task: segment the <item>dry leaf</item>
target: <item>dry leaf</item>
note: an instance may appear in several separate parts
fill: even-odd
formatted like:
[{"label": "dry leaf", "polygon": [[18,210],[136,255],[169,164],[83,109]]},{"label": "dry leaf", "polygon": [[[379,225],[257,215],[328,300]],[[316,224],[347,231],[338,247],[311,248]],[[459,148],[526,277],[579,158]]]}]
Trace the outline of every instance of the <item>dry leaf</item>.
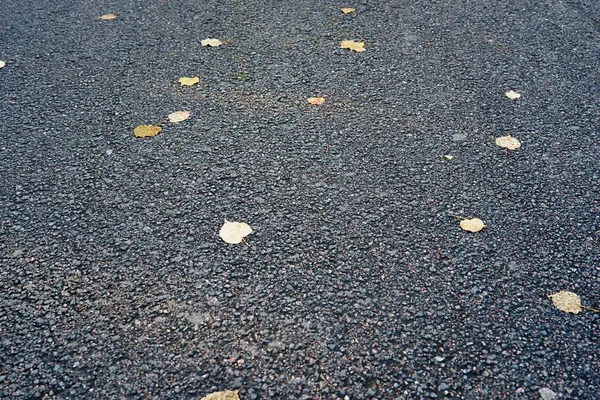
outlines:
[{"label": "dry leaf", "polygon": [[555,293],[548,296],[552,299],[554,306],[560,310],[565,312],[577,314],[582,311],[582,307],[580,297],[576,294],[572,292],[568,291],[562,291]]},{"label": "dry leaf", "polygon": [[510,150],[515,150],[519,148],[520,148],[521,144],[519,140],[509,135],[505,136],[496,138],[495,142],[498,146],[509,149]]},{"label": "dry leaf", "polygon": [[452,160],[453,158],[453,156],[449,155],[444,155],[444,156],[443,158],[447,160]]},{"label": "dry leaf", "polygon": [[322,105],[325,101],[325,99],[321,97],[311,97],[307,99],[307,102],[312,105]]},{"label": "dry leaf", "polygon": [[239,390],[233,391],[225,390],[227,391],[215,392],[201,398],[200,400],[240,400],[240,399],[238,394]]},{"label": "dry leaf", "polygon": [[202,46],[217,47],[223,44],[219,39],[209,38],[201,41],[201,44]]},{"label": "dry leaf", "polygon": [[555,400],[557,397],[557,393],[556,393],[549,388],[548,387],[544,387],[539,389],[538,392],[542,400]]},{"label": "dry leaf", "polygon": [[521,97],[521,94],[512,90],[509,91],[504,94],[510,99],[513,100],[517,99]]},{"label": "dry leaf", "polygon": [[112,13],[108,13],[110,14],[105,14],[99,17],[98,18],[102,20],[112,20],[117,18],[117,15],[116,15]]},{"label": "dry leaf", "polygon": [[352,51],[361,52],[365,51],[365,43],[361,41],[347,40],[343,40],[342,42],[341,40],[340,48],[344,49],[348,49]]},{"label": "dry leaf", "polygon": [[138,125],[134,130],[134,136],[137,137],[149,137],[156,136],[163,129],[159,126],[151,125]]},{"label": "dry leaf", "polygon": [[178,79],[181,86],[192,86],[198,83],[199,81],[199,77],[182,77]]},{"label": "dry leaf", "polygon": [[482,229],[486,227],[482,220],[478,218],[474,218],[472,219],[465,219],[461,221],[460,222],[460,227],[464,230],[471,232],[478,232],[482,230]]},{"label": "dry leaf", "polygon": [[252,228],[248,224],[241,222],[230,222],[226,220],[225,221],[219,232],[220,237],[226,242],[232,244],[237,244],[243,241],[244,237],[245,237],[253,232]]},{"label": "dry leaf", "polygon": [[0,69],[4,67],[6,64],[5,62],[0,60]]},{"label": "dry leaf", "polygon": [[181,122],[189,118],[191,114],[189,111],[178,111],[172,113],[168,115],[168,118],[169,122],[176,123]]},{"label": "dry leaf", "polygon": [[354,8],[346,7],[340,9],[343,14],[349,14],[354,13],[357,11]]}]

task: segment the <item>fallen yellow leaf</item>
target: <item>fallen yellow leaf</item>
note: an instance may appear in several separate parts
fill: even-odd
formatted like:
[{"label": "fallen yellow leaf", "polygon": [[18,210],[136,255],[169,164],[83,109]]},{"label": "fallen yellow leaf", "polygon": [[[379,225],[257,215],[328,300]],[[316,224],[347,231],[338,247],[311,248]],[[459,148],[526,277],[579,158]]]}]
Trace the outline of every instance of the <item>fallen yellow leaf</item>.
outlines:
[{"label": "fallen yellow leaf", "polygon": [[0,60],[0,69],[4,67],[6,64],[5,62]]},{"label": "fallen yellow leaf", "polygon": [[521,144],[519,140],[509,135],[505,136],[496,138],[495,142],[498,146],[509,149],[510,150],[515,150],[521,147]]},{"label": "fallen yellow leaf", "polygon": [[444,156],[443,158],[447,160],[452,160],[454,157],[450,155],[444,155]]},{"label": "fallen yellow leaf", "polygon": [[215,392],[201,398],[200,400],[240,400],[239,396],[238,394],[239,390],[233,391],[227,390],[225,391]]},{"label": "fallen yellow leaf", "polygon": [[151,125],[138,125],[134,130],[134,136],[137,137],[149,137],[156,136],[163,129],[159,126]]},{"label": "fallen yellow leaf", "polygon": [[241,222],[230,222],[226,220],[225,221],[219,232],[220,237],[226,242],[232,244],[237,244],[243,241],[244,237],[245,237],[253,232],[252,228],[248,224]]},{"label": "fallen yellow leaf", "polygon": [[201,44],[202,46],[217,47],[223,44],[219,39],[209,38],[201,41]]},{"label": "fallen yellow leaf", "polygon": [[189,118],[191,114],[189,111],[178,111],[172,113],[168,115],[168,118],[169,122],[176,123],[181,122]]},{"label": "fallen yellow leaf", "polygon": [[307,102],[312,105],[322,105],[325,101],[325,99],[321,97],[311,97],[307,99]]},{"label": "fallen yellow leaf", "polygon": [[482,220],[478,218],[474,218],[472,219],[465,219],[461,221],[460,222],[460,227],[464,230],[471,232],[478,232],[482,230],[482,229],[486,227]]},{"label": "fallen yellow leaf", "polygon": [[560,310],[565,312],[577,314],[582,311],[582,307],[580,297],[576,294],[572,292],[568,291],[562,291],[555,293],[548,296],[552,299],[554,306]]},{"label": "fallen yellow leaf", "polygon": [[342,8],[341,7],[341,12],[345,14],[355,13],[357,11],[354,8],[346,7]]},{"label": "fallen yellow leaf", "polygon": [[365,46],[365,43],[361,41],[347,40],[343,40],[342,42],[341,40],[340,48],[344,49],[348,49],[352,51],[360,52],[364,52],[366,50],[364,46]]},{"label": "fallen yellow leaf", "polygon": [[108,13],[110,14],[105,14],[99,17],[98,18],[102,20],[112,20],[117,18],[117,15],[112,13]]},{"label": "fallen yellow leaf", "polygon": [[182,77],[178,79],[181,86],[192,86],[198,83],[199,81],[199,77]]},{"label": "fallen yellow leaf", "polygon": [[510,99],[513,100],[517,99],[521,97],[521,94],[512,90],[509,91],[504,94]]}]

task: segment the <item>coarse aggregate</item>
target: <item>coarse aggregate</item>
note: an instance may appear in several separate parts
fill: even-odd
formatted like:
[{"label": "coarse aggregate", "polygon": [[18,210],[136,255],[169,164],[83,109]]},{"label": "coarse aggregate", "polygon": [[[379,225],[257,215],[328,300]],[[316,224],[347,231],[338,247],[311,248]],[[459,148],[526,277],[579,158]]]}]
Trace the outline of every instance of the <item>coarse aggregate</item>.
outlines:
[{"label": "coarse aggregate", "polygon": [[[198,399],[213,391],[240,389],[240,399],[600,399],[600,314],[587,309],[576,315],[556,310],[547,295],[565,289],[579,294],[585,306],[600,309],[600,2],[589,0],[432,1],[396,0],[382,1],[148,0],[0,1],[0,28],[0,128],[0,399]],[[224,220],[248,222],[254,230],[245,244],[227,245],[217,235]],[[177,110],[191,110],[192,118],[178,124],[163,123],[159,136],[135,139],[132,130],[140,124],[156,124]],[[481,233],[464,232],[452,216],[481,218],[487,226]],[[521,140],[521,149],[507,152],[494,144],[495,138],[509,134]],[[343,39],[365,40],[367,51],[358,53],[338,48]],[[200,76],[199,85],[180,88],[179,77]],[[215,49],[200,46],[205,38],[219,38],[227,43]],[[321,107],[305,103],[311,95],[327,98]],[[515,101],[504,96],[511,89],[523,94]],[[344,5],[356,8],[356,14],[342,15]],[[98,16],[115,12],[115,20],[98,20]]]}]

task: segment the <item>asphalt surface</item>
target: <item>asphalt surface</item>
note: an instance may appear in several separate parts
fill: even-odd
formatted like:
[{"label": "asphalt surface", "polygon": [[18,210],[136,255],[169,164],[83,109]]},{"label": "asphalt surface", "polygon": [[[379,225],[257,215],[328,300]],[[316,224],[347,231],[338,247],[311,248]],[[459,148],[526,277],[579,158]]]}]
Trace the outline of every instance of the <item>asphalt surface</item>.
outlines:
[{"label": "asphalt surface", "polygon": [[[600,399],[600,314],[587,310],[575,316],[556,309],[546,295],[565,289],[578,293],[586,306],[600,308],[600,72],[600,7],[596,1],[357,1],[352,4],[329,1],[34,1],[0,0],[0,98],[0,399],[197,399],[213,391],[240,388],[241,399],[550,399]],[[249,246],[225,244],[217,234],[224,219],[248,222],[255,232],[247,238]],[[159,122],[177,110],[191,110],[192,118],[178,124],[163,124],[163,131],[154,138],[133,139],[134,126]],[[482,218],[488,227],[479,233],[463,232],[451,215]],[[520,139],[522,148],[507,153],[493,142],[508,133]],[[338,48],[343,39],[364,39],[368,49],[360,54]],[[177,78],[198,75],[200,85],[181,88]],[[229,41],[219,48],[200,47],[206,37]],[[324,106],[308,106],[306,97],[325,96]],[[343,5],[357,8],[356,15],[341,15]],[[508,89],[522,93],[520,100],[507,99]],[[119,15],[112,21],[98,20],[106,12]]]}]

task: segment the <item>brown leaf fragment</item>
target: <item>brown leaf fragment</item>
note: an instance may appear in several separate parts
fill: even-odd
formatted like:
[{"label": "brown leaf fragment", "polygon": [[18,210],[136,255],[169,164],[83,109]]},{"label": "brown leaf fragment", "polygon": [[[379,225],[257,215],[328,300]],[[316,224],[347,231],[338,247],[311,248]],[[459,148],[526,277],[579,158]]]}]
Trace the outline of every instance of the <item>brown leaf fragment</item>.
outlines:
[{"label": "brown leaf fragment", "polygon": [[364,52],[366,50],[365,47],[365,43],[361,41],[349,40],[342,40],[340,44],[340,48],[344,49],[348,49],[352,51],[360,52]]},{"label": "brown leaf fragment", "polygon": [[4,67],[6,64],[4,61],[0,60],[0,69]]},{"label": "brown leaf fragment", "polygon": [[138,125],[134,130],[134,136],[137,137],[149,137],[156,136],[163,129],[159,126],[151,125]]},{"label": "brown leaf fragment", "polygon": [[555,307],[564,312],[577,314],[582,311],[582,307],[580,297],[576,294],[572,292],[568,291],[561,291],[556,293],[549,295]]},{"label": "brown leaf fragment", "polygon": [[117,18],[117,15],[112,13],[110,13],[108,14],[101,15],[100,17],[97,17],[102,20],[112,20]]},{"label": "brown leaf fragment", "polygon": [[355,14],[357,9],[349,7],[345,7],[340,9],[343,14]]},{"label": "brown leaf fragment", "polygon": [[201,398],[200,400],[240,400],[238,393],[239,393],[239,390],[234,391],[226,390],[225,391],[215,392]]}]

